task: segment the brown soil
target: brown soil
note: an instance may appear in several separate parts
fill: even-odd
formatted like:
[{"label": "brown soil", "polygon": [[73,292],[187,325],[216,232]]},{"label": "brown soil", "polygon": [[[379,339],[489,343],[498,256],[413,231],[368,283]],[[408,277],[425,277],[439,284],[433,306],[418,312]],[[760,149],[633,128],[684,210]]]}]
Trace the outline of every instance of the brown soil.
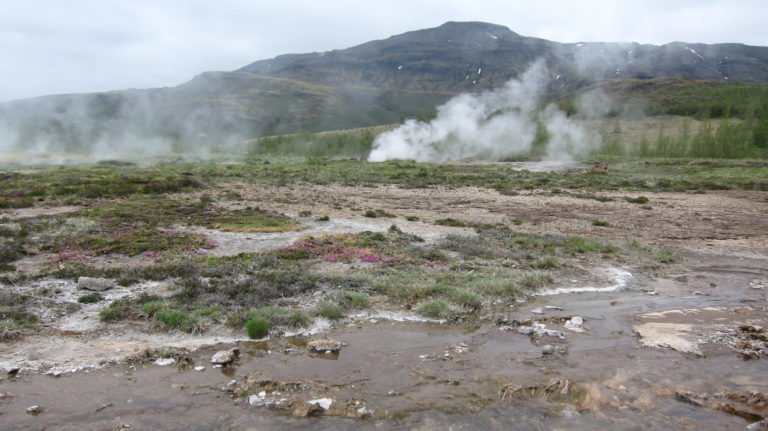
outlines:
[{"label": "brown soil", "polygon": [[[230,254],[282,246],[304,234],[385,229],[392,224],[433,241],[452,233],[472,234],[472,229],[438,226],[433,221],[449,217],[467,222],[501,223],[527,233],[581,236],[619,242],[634,240],[681,250],[685,260],[657,279],[635,276],[625,290],[533,297],[530,302],[491,311],[493,315],[481,325],[402,322],[367,316],[321,327],[315,336],[237,343],[244,352],[234,366],[216,369],[208,361],[217,348],[230,348],[234,341],[214,332],[205,337],[176,334],[149,334],[130,327],[90,327],[86,331],[0,347],[0,357],[7,368],[16,359],[71,366],[133,355],[147,347],[188,346],[190,360],[207,368],[198,372],[188,367],[124,364],[55,378],[28,371],[0,379],[2,429],[101,429],[221,429],[480,429],[739,429],[766,416],[761,403],[768,389],[764,336],[768,298],[768,194],[764,192],[642,193],[651,200],[647,205],[630,204],[624,199],[641,193],[600,192],[609,202],[532,191],[515,197],[475,188],[405,189],[387,186],[359,188],[308,184],[268,188],[233,182],[226,187],[244,197],[237,205],[253,205],[294,215],[307,210],[314,215],[302,219],[305,231],[274,234],[205,231],[222,244],[215,253]],[[305,347],[310,338],[328,338],[347,343],[339,353],[310,353]],[[520,333],[521,322],[530,327],[552,329],[565,337]],[[329,411],[319,411],[307,402],[327,398],[334,401]],[[396,218],[365,218],[363,212],[380,208]],[[585,328],[570,329],[564,324],[575,315],[583,318]],[[42,405],[42,413],[35,416],[25,412],[29,406]],[[92,319],[95,309],[86,309],[81,319]],[[77,327],[77,322],[64,321],[60,328]],[[607,227],[593,226],[594,219],[607,222]],[[329,223],[311,220],[328,214]],[[220,340],[227,345],[200,348]],[[552,354],[543,354],[546,345],[552,345]],[[271,406],[258,406],[265,400],[276,402]]]},{"label": "brown soil", "polygon": [[[393,186],[359,188],[334,185],[317,185],[307,184],[270,188],[256,188],[238,182],[229,186],[246,199],[273,210],[294,214],[304,211],[327,215],[332,218],[359,218],[366,209],[380,209],[393,214],[398,218],[363,219],[372,224],[406,226],[427,236],[461,232],[455,228],[433,225],[435,220],[449,217],[466,222],[513,224],[516,219],[524,222],[514,228],[524,233],[572,235],[616,241],[635,239],[654,245],[677,247],[714,254],[727,253],[748,256],[768,256],[768,193],[757,191],[715,191],[704,193],[643,193],[651,202],[645,205],[626,202],[625,197],[639,197],[642,193],[600,192],[598,196],[614,200],[604,202],[594,199],[542,194],[540,190],[510,197],[487,189],[463,188],[405,189]],[[593,226],[594,219],[608,222],[608,227]],[[408,216],[417,216],[421,222],[408,222],[403,219]]]}]

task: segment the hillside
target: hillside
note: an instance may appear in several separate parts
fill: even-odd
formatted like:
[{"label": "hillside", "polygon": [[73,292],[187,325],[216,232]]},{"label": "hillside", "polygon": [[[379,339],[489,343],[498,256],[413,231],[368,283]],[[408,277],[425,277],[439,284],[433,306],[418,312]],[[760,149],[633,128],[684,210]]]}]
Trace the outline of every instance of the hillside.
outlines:
[{"label": "hillside", "polygon": [[429,116],[437,105],[457,94],[498,87],[522,73],[535,59],[545,59],[550,77],[546,96],[553,99],[606,80],[643,80],[680,77],[718,82],[768,83],[768,48],[731,44],[710,45],[675,43],[659,46],[630,43],[587,43],[565,44],[522,36],[502,26],[473,22],[450,22],[435,28],[415,31],[345,49],[321,53],[283,55],[273,59],[257,61],[232,72],[206,72],[177,87],[42,97],[0,104],[0,149],[7,151],[26,150],[82,152],[104,151],[129,148],[133,154],[138,146],[142,153],[186,152],[202,148],[216,152],[244,139],[289,133],[312,132],[389,124],[408,117]]}]

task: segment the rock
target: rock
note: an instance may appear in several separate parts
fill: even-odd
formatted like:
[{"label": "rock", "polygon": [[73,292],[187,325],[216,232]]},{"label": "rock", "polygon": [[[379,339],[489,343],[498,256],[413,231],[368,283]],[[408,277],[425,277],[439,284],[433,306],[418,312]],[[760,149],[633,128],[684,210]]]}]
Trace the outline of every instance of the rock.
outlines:
[{"label": "rock", "polygon": [[330,407],[334,400],[327,398],[318,399],[309,401],[301,404],[293,410],[293,415],[299,417],[306,417],[315,414],[321,414]]},{"label": "rock", "polygon": [[556,352],[554,346],[547,344],[542,347],[542,354],[545,355],[551,355]]},{"label": "rock", "polygon": [[161,366],[167,366],[172,365],[176,363],[176,360],[173,358],[159,358],[152,362],[156,365]]},{"label": "rock", "polygon": [[307,402],[311,405],[318,406],[324,410],[328,410],[333,402],[333,400],[329,398],[320,398],[322,399],[311,400]]},{"label": "rock", "polygon": [[527,326],[521,326],[517,328],[517,332],[524,335],[548,336],[563,339],[567,338],[563,332],[547,329],[542,325],[537,327]]},{"label": "rock", "polygon": [[583,318],[579,316],[574,316],[563,325],[567,329],[573,330],[577,332],[582,332],[584,328],[583,323]]},{"label": "rock", "polygon": [[308,349],[313,351],[320,352],[336,352],[340,351],[342,347],[342,343],[338,341],[329,339],[321,339],[312,341],[307,344]]},{"label": "rock", "polygon": [[211,364],[224,365],[229,364],[236,360],[240,352],[239,348],[235,347],[227,350],[221,350],[214,354],[211,360]]},{"label": "rock", "polygon": [[37,415],[41,413],[42,413],[42,407],[37,405],[34,405],[27,408],[26,411],[28,414]]},{"label": "rock", "polygon": [[81,289],[93,291],[103,291],[111,289],[115,287],[114,281],[109,279],[103,278],[79,277],[77,283],[78,288]]},{"label": "rock", "polygon": [[196,371],[203,371],[205,370],[205,366],[195,366],[194,369]]}]

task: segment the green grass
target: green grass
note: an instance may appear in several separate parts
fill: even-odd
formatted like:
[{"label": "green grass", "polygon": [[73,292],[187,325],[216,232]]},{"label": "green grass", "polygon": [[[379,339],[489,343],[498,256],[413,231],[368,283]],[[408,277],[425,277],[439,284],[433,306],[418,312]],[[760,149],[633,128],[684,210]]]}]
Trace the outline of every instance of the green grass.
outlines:
[{"label": "green grass", "polygon": [[334,320],[342,318],[344,315],[344,310],[342,306],[336,303],[332,302],[328,300],[324,300],[317,304],[314,311],[316,315],[324,317],[328,319]]},{"label": "green grass", "polygon": [[77,301],[78,303],[87,304],[91,304],[99,302],[103,300],[103,296],[97,292],[93,292],[88,294],[80,296]]},{"label": "green grass", "polygon": [[28,207],[33,205],[38,200],[63,202],[68,200],[79,201],[91,199],[124,197],[134,195],[153,195],[178,192],[204,187],[205,182],[204,178],[184,174],[180,169],[170,169],[158,166],[149,168],[135,167],[118,168],[114,167],[93,166],[86,168],[44,169],[29,173],[9,173],[0,175],[0,208]]},{"label": "green grass", "polygon": [[370,297],[364,293],[360,292],[342,292],[342,297],[346,307],[353,308],[366,308],[370,306]]},{"label": "green grass", "polygon": [[629,203],[638,204],[646,204],[650,201],[647,197],[643,196],[640,196],[636,197],[628,197],[624,199]]},{"label": "green grass", "polygon": [[443,319],[451,317],[452,313],[447,303],[443,300],[435,299],[427,302],[421,305],[418,309],[418,313],[425,317],[437,319]]},{"label": "green grass", "polygon": [[441,226],[458,227],[468,227],[472,225],[469,223],[451,218],[443,218],[445,219],[441,219],[435,220],[434,224],[437,225]]},{"label": "green grass", "polygon": [[269,322],[264,319],[251,319],[246,322],[246,331],[250,339],[258,339],[263,338],[267,336],[269,332]]},{"label": "green grass", "polygon": [[179,329],[185,331],[190,331],[199,322],[198,318],[182,311],[162,308],[155,313],[155,319],[163,324],[166,329]]},{"label": "green grass", "polygon": [[365,217],[372,218],[392,218],[397,217],[393,214],[392,214],[380,209],[375,209],[377,210],[368,210],[363,213],[364,218]]}]

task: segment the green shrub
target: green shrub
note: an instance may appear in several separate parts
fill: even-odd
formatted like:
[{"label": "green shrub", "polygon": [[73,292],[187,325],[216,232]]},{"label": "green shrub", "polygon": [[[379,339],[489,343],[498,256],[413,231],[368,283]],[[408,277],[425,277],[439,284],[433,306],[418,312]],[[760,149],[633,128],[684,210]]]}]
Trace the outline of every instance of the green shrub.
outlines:
[{"label": "green shrub", "polygon": [[100,311],[100,320],[106,322],[114,322],[122,319],[128,310],[127,305],[121,303],[113,302],[110,306]]},{"label": "green shrub", "polygon": [[467,290],[462,290],[455,293],[451,298],[452,302],[462,307],[467,308],[474,311],[479,310],[482,306],[482,298],[478,295],[474,293]]},{"label": "green shrub", "polygon": [[315,314],[319,315],[331,320],[338,319],[343,317],[343,308],[338,304],[325,300],[318,303],[315,309]]},{"label": "green shrub", "polygon": [[369,296],[363,293],[359,292],[344,292],[345,301],[346,305],[352,308],[367,308],[370,304],[370,300]]},{"label": "green shrub", "polygon": [[264,319],[251,319],[246,322],[246,330],[249,338],[254,339],[258,339],[263,338],[267,336],[269,331],[269,322]]},{"label": "green shrub", "polygon": [[462,221],[451,218],[444,218],[446,219],[441,219],[435,220],[434,224],[436,225],[454,227],[467,227],[471,225],[467,223]]},{"label": "green shrub", "polygon": [[561,264],[557,258],[553,256],[550,256],[545,258],[539,259],[534,262],[533,267],[539,269],[552,269],[559,268]]},{"label": "green shrub", "polygon": [[635,198],[629,197],[625,198],[626,201],[630,203],[637,204],[645,204],[649,203],[649,199],[647,197],[643,196],[638,196],[640,197],[633,197]]},{"label": "green shrub", "polygon": [[309,316],[305,313],[297,310],[290,313],[287,317],[287,325],[293,328],[300,328],[309,326],[310,320]]},{"label": "green shrub", "polygon": [[451,314],[448,304],[442,300],[436,299],[423,304],[418,310],[418,313],[426,317],[440,319],[448,318]]},{"label": "green shrub", "polygon": [[166,329],[174,329],[189,330],[198,323],[198,319],[182,311],[166,309],[160,309],[155,314],[155,318],[159,321],[163,323]]},{"label": "green shrub", "polygon": [[97,292],[93,292],[79,297],[77,301],[78,303],[87,304],[97,303],[103,299],[103,296]]},{"label": "green shrub", "polygon": [[164,304],[162,301],[156,300],[143,303],[140,309],[142,314],[148,317],[154,316],[157,312],[164,308]]}]

